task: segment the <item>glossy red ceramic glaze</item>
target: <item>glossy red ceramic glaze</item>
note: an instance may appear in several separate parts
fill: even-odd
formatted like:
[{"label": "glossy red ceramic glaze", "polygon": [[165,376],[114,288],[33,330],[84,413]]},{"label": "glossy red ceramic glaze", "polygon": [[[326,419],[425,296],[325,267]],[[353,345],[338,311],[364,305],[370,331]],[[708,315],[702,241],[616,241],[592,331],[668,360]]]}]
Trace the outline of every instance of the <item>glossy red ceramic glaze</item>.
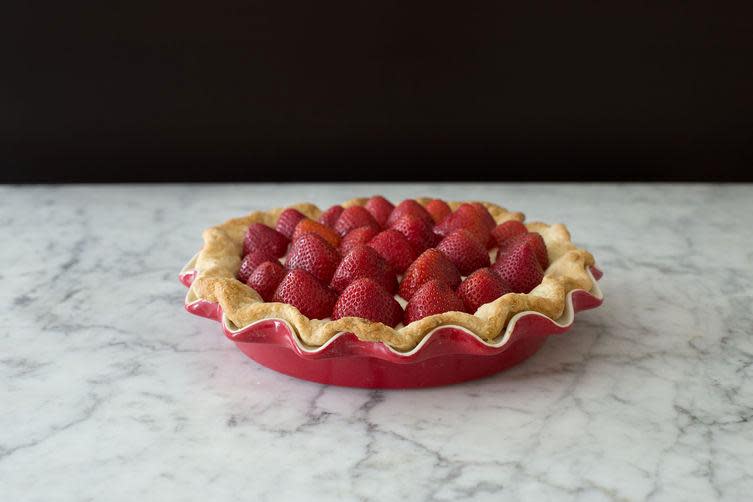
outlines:
[{"label": "glossy red ceramic glaze", "polygon": [[[339,334],[322,347],[306,348],[284,321],[272,319],[259,321],[237,331],[230,330],[222,320],[222,308],[217,304],[201,300],[186,304],[186,309],[193,314],[220,321],[226,336],[246,355],[264,366],[295,377],[326,384],[374,388],[397,388],[424,387],[451,384],[491,375],[518,364],[532,355],[542,347],[548,336],[566,332],[572,324],[560,325],[540,314],[533,312],[520,313],[512,319],[513,328],[507,339],[497,344],[487,344],[471,333],[460,327],[444,326],[433,331],[413,350],[407,353],[396,352],[383,343],[361,341],[352,333]],[[602,299],[582,290],[571,292],[572,313],[597,307],[602,303]],[[196,274],[189,271],[181,274],[180,281],[189,287]],[[592,276],[598,280],[603,274],[597,269],[592,267]]]}]

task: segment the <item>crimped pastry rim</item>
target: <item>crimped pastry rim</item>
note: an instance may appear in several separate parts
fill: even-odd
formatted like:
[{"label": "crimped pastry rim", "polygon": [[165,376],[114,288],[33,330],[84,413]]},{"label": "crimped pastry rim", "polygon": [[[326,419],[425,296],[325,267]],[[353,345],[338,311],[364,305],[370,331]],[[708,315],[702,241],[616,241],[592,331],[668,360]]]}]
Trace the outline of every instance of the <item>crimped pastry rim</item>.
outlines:
[{"label": "crimped pastry rim", "polygon": [[[427,317],[396,330],[388,326],[359,318],[344,318],[336,321],[310,319],[304,316],[292,305],[263,301],[253,289],[237,280],[235,276],[240,265],[240,251],[245,230],[251,223],[260,222],[274,227],[278,216],[285,207],[264,211],[256,211],[244,217],[232,219],[203,231],[204,246],[190,263],[194,262],[196,276],[186,297],[186,303],[190,298],[221,304],[223,315],[223,326],[231,332],[240,331],[258,321],[274,319],[285,323],[304,352],[317,351],[331,344],[333,339],[345,333],[353,333],[362,341],[382,342],[394,352],[400,354],[411,354],[425,344],[428,336],[439,328],[451,326],[470,333],[490,347],[502,346],[512,332],[511,328],[522,315],[539,314],[556,323],[568,309],[572,310],[572,293],[579,289],[602,299],[601,292],[590,270],[595,261],[590,253],[573,245],[566,227],[562,224],[548,225],[538,222],[526,223],[527,229],[541,233],[546,243],[551,263],[541,284],[528,294],[511,293],[482,306],[473,314],[448,312]],[[497,223],[513,219],[524,221],[524,215],[487,202],[481,202],[487,207]],[[289,205],[314,219],[322,212],[312,204]],[[359,198],[341,203],[344,207],[363,204],[369,199]],[[462,203],[471,201],[447,202],[454,209]],[[432,199],[421,198],[416,200],[424,205]]]},{"label": "crimped pastry rim", "polygon": [[[533,310],[522,311],[512,316],[506,325],[505,332],[492,341],[484,340],[475,333],[460,325],[445,324],[434,328],[430,331],[418,342],[416,346],[408,351],[400,351],[383,342],[374,342],[383,344],[390,352],[398,356],[411,357],[420,351],[437,331],[447,328],[453,328],[475,338],[478,342],[491,349],[499,349],[505,346],[512,337],[518,321],[524,317],[532,315],[543,317],[559,328],[564,329],[569,328],[575,321],[576,312],[572,299],[573,295],[577,292],[583,292],[589,294],[599,301],[603,301],[603,293],[589,268],[588,273],[593,281],[592,290],[574,289],[567,293],[565,307],[562,315],[556,319],[552,319],[541,313]],[[231,336],[253,329],[254,325],[268,321],[276,321],[285,325],[299,350],[304,353],[313,355],[325,351],[341,337],[352,333],[347,331],[338,332],[321,346],[308,346],[302,342],[295,329],[287,320],[279,318],[262,318],[243,327],[233,326],[223,311],[220,321],[223,330]],[[190,286],[183,303],[187,307],[204,300],[196,298]],[[181,275],[190,273],[195,270],[193,267],[197,254],[181,269]]]}]

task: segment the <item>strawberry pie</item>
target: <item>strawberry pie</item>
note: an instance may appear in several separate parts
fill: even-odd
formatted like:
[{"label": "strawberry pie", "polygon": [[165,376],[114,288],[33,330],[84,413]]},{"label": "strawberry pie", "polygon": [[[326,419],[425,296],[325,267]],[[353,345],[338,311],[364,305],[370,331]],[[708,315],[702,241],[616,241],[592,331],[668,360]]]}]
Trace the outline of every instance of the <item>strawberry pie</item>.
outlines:
[{"label": "strawberry pie", "polygon": [[197,298],[220,304],[228,322],[237,329],[263,319],[282,319],[292,327],[305,346],[319,347],[340,332],[351,332],[364,341],[383,342],[402,352],[413,348],[431,331],[441,325],[461,326],[489,342],[501,334],[512,316],[523,311],[536,311],[555,320],[562,315],[567,294],[574,289],[591,290],[592,284],[588,268],[595,264],[592,254],[574,245],[564,224],[524,223],[524,215],[487,202],[447,202],[440,199],[407,199],[395,205],[382,196],[350,200],[323,210],[308,203],[248,214],[204,231],[204,245],[196,259],[196,277],[191,286]]}]

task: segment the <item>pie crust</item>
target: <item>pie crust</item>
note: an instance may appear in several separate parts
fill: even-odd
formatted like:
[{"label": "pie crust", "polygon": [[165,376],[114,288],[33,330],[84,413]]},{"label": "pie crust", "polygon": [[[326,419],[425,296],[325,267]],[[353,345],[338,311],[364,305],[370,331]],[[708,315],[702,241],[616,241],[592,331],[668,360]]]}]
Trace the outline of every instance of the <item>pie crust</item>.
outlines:
[{"label": "pie crust", "polygon": [[[423,318],[408,325],[395,328],[361,318],[347,317],[334,321],[327,319],[309,319],[290,304],[266,302],[250,287],[235,278],[240,267],[243,242],[247,228],[254,223],[262,223],[274,228],[278,217],[285,207],[265,211],[257,211],[210,228],[203,232],[204,244],[195,261],[196,274],[189,293],[194,299],[219,303],[231,329],[239,329],[262,319],[282,319],[294,328],[301,341],[309,347],[319,347],[339,333],[351,332],[364,341],[383,342],[399,351],[408,351],[414,348],[426,335],[439,326],[453,325],[465,328],[489,343],[502,334],[511,316],[524,311],[535,311],[555,320],[563,314],[567,293],[575,289],[591,290],[593,285],[588,268],[594,265],[594,257],[587,251],[576,247],[572,242],[567,228],[562,224],[549,225],[539,222],[526,223],[527,230],[540,233],[546,244],[550,264],[541,283],[528,294],[510,293],[482,306],[473,314],[458,312],[447,312]],[[512,219],[524,222],[524,215],[487,202],[482,202],[498,224]],[[302,203],[291,206],[312,219],[317,219],[322,211],[314,204]],[[343,207],[366,204],[367,198],[357,198],[341,203]],[[425,206],[432,199],[418,197],[418,202]],[[463,202],[447,202],[454,211]]]}]

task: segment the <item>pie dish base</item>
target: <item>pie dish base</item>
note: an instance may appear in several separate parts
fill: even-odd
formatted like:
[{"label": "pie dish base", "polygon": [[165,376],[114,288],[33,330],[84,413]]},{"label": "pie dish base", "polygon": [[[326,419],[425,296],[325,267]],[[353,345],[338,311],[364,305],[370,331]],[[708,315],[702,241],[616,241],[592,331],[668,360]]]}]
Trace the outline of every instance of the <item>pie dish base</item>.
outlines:
[{"label": "pie dish base", "polygon": [[[506,331],[497,339],[489,343],[462,327],[449,325],[441,326],[432,331],[414,348],[407,352],[399,352],[385,343],[362,341],[352,333],[339,333],[322,346],[316,347],[305,346],[289,324],[281,319],[264,319],[239,329],[235,328],[223,313],[219,304],[193,298],[190,289],[185,302],[185,309],[193,314],[219,321],[225,334],[246,356],[271,369],[301,379],[332,385],[371,388],[405,388],[428,387],[452,384],[492,375],[522,362],[537,352],[544,344],[548,336],[566,332],[574,322],[576,312],[601,306],[603,297],[596,281],[603,274],[592,266],[588,271],[594,280],[591,292],[577,289],[567,293],[565,311],[559,319],[553,320],[535,311],[520,312],[510,319]],[[181,273],[180,280],[189,288],[195,276],[191,260]]]},{"label": "pie dish base", "polygon": [[[236,342],[239,349],[256,362],[273,370],[298,378],[324,384],[353,387],[390,389],[427,387],[447,385],[489,376],[522,362],[539,350],[546,340],[546,336],[533,336],[513,344],[504,353],[494,356],[482,356],[463,354],[453,354],[408,364],[394,363],[371,357],[349,357],[303,360],[289,349],[276,345]],[[444,338],[444,343],[451,343],[466,336],[465,332],[452,328],[444,328],[439,332],[435,332],[435,337]],[[347,334],[347,338],[357,339],[353,334]]]}]

